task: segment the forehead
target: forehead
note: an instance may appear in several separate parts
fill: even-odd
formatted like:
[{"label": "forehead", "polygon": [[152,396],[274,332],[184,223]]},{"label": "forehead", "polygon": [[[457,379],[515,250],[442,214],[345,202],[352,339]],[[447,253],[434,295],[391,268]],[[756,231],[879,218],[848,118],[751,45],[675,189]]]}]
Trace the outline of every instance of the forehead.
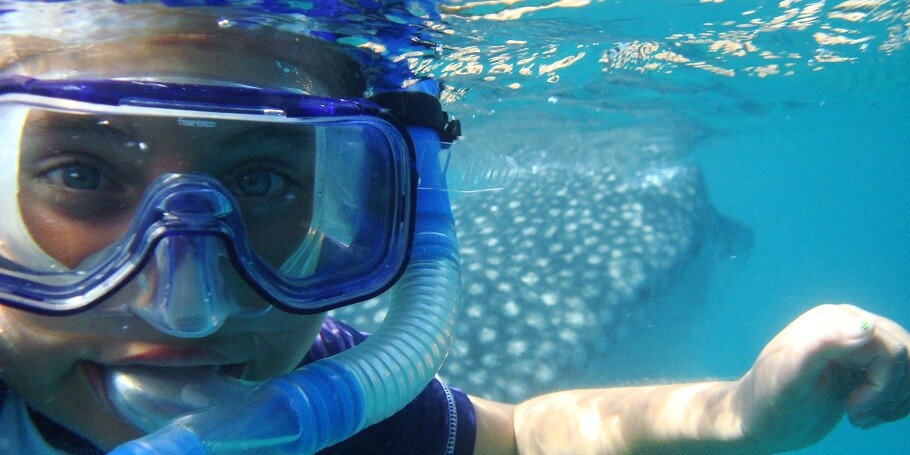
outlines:
[{"label": "forehead", "polygon": [[178,132],[182,130],[183,134],[199,136],[206,138],[217,137],[228,137],[251,131],[262,131],[284,136],[297,135],[308,137],[313,136],[313,127],[299,122],[289,122],[271,121],[230,118],[225,118],[210,114],[205,115],[188,112],[181,115],[145,115],[82,113],[76,114],[50,110],[33,109],[28,112],[25,123],[27,132],[36,131],[42,134],[49,132],[64,132],[60,134],[76,134],[81,131],[114,132],[125,134],[148,131],[171,130]]},{"label": "forehead", "polygon": [[26,28],[21,27],[14,33],[0,25],[0,73],[52,79],[133,78],[139,79],[214,82],[293,90],[315,95],[338,97],[358,97],[363,95],[364,85],[361,69],[355,61],[330,44],[302,35],[263,25],[243,27],[223,27],[224,15],[214,15],[212,10],[173,11],[166,8],[140,5],[144,14],[129,16],[115,24],[116,31],[98,34],[98,24],[85,25],[85,33],[79,34],[79,23],[67,28],[67,35],[58,37],[40,26],[40,21]]},{"label": "forehead", "polygon": [[241,160],[279,158],[285,163],[306,161],[315,146],[314,128],[310,125],[289,122],[281,123],[204,117],[77,114],[35,110],[29,113],[23,130],[22,157],[23,162],[53,158],[62,152],[88,154],[111,163],[124,161],[142,164],[142,160],[164,156],[176,159],[188,159],[187,164],[230,162]]}]

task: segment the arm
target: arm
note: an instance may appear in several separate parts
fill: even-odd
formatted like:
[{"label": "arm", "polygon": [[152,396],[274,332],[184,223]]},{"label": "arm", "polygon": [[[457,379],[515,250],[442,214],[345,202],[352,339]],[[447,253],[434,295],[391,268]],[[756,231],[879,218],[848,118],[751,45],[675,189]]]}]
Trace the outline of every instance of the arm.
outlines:
[{"label": "arm", "polygon": [[[477,432],[476,455],[535,454],[610,454],[655,453],[732,454],[737,446],[743,445],[737,438],[734,424],[728,421],[732,383],[709,382],[703,383],[565,391],[544,395],[513,406],[472,398],[478,423]],[[755,453],[743,449],[742,453]]]},{"label": "arm", "polygon": [[544,395],[514,407],[472,398],[477,416],[477,454],[547,454],[570,453],[627,454],[634,453],[761,454],[793,450],[821,440],[847,412],[853,425],[864,428],[905,417],[910,411],[910,359],[907,352],[910,334],[893,322],[848,305],[823,305],[804,314],[788,326],[767,345],[749,371],[737,381],[568,391]]}]

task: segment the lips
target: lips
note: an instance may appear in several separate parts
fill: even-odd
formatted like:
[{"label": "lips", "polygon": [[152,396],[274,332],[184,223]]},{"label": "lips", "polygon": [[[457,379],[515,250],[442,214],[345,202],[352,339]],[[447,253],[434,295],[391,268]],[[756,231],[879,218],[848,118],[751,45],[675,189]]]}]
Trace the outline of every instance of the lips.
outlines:
[{"label": "lips", "polygon": [[131,348],[129,353],[122,357],[106,363],[115,367],[130,366],[160,367],[173,368],[205,366],[223,366],[240,364],[245,361],[237,357],[206,349],[162,346],[142,346]]}]

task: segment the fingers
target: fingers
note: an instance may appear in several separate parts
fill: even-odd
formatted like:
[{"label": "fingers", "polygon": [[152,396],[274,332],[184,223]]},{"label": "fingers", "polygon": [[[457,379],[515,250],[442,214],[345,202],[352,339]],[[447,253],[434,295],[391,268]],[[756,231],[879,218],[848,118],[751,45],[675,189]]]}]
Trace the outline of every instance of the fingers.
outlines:
[{"label": "fingers", "polygon": [[849,356],[873,340],[876,332],[876,321],[869,315],[851,311],[838,305],[822,305],[809,310],[794,321],[772,341],[771,346],[781,343],[780,349],[788,350],[793,367],[801,371],[801,376],[815,377],[828,367],[831,362]]},{"label": "fingers", "polygon": [[868,428],[905,417],[910,413],[910,358],[907,353],[910,342],[910,334],[894,322],[848,305],[841,305],[845,311],[874,321],[876,328],[874,338],[866,345],[854,353],[839,361],[842,365],[859,373],[860,383],[850,394],[847,400],[847,410],[851,423],[862,428]]},{"label": "fingers", "polygon": [[795,403],[811,400],[829,404],[819,406],[843,411],[841,400],[845,395],[836,382],[824,379],[842,368],[832,369],[831,365],[839,359],[847,357],[873,339],[875,325],[870,319],[847,311],[835,305],[822,305],[809,310],[791,323],[769,343],[759,356],[750,374],[755,379],[756,393],[768,397],[773,397],[773,402],[784,403]]}]

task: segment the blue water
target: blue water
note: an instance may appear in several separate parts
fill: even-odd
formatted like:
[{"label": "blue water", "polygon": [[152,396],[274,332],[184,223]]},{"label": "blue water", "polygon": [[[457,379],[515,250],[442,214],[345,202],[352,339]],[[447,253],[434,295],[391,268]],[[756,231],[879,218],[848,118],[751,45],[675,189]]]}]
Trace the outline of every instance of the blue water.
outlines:
[{"label": "blue water", "polygon": [[[747,225],[756,237],[747,256],[719,266],[707,290],[673,299],[684,317],[666,321],[658,307],[634,328],[648,356],[602,366],[603,386],[621,381],[682,380],[737,377],[746,371],[763,345],[796,315],[821,302],[852,302],[910,327],[910,153],[910,33],[907,25],[910,9],[906,0],[873,2],[780,1],[606,0],[552,8],[547,0],[532,0],[509,5],[492,3],[474,6],[433,23],[440,46],[437,60],[413,62],[419,72],[447,79],[446,109],[470,123],[504,122],[519,115],[555,136],[565,150],[584,150],[585,139],[622,127],[652,128],[678,140],[678,150],[703,170],[712,203],[720,212]],[[871,453],[889,455],[910,454],[910,418],[862,433],[844,422],[825,440],[799,454]],[[503,129],[483,147],[509,154],[522,139]],[[548,156],[557,164],[570,165],[576,158],[553,148]],[[831,36],[843,38],[845,45],[825,41]],[[482,15],[515,12],[512,18]],[[467,2],[452,0],[449,6],[464,6]],[[521,14],[522,8],[543,8]]]},{"label": "blue water", "polygon": [[[826,302],[851,302],[891,318],[907,327],[910,322],[910,230],[910,185],[906,182],[910,166],[910,130],[907,119],[910,96],[905,88],[871,104],[852,96],[817,94],[818,104],[800,109],[774,109],[759,120],[760,126],[753,131],[741,130],[709,139],[697,153],[712,194],[712,200],[721,210],[748,224],[756,233],[755,249],[743,269],[738,272],[704,324],[716,337],[690,347],[699,359],[701,371],[735,374],[745,368],[767,339],[790,318],[815,304]],[[858,453],[909,454],[910,422],[906,421],[861,434],[844,421],[834,434],[816,446],[800,453]]]},{"label": "blue water", "polygon": [[[468,23],[452,18],[448,25],[471,40],[454,41],[464,48],[475,45],[473,74],[463,67],[433,70],[455,86],[454,112],[501,114],[560,108],[572,122],[540,125],[557,134],[577,130],[591,132],[630,124],[689,129],[701,139],[694,141],[688,156],[702,168],[714,204],[720,212],[746,224],[755,233],[755,244],[748,257],[715,276],[706,302],[701,295],[677,303],[694,308],[684,320],[658,323],[660,315],[650,315],[663,332],[655,333],[649,366],[612,365],[602,371],[605,378],[631,378],[622,369],[654,379],[734,378],[746,371],[764,344],[798,314],[820,303],[851,302],[910,327],[910,135],[910,58],[906,48],[910,41],[905,21],[896,18],[910,11],[906,2],[883,2],[875,9],[852,10],[866,15],[861,21],[844,21],[837,15],[847,10],[836,2],[732,2],[705,5],[698,2],[612,2],[543,11],[509,21],[490,21],[476,16]],[[864,432],[854,429],[845,421],[823,442],[798,453],[811,454],[851,453],[910,454],[910,420],[906,420]],[[610,57],[645,42],[714,66],[714,72],[684,64],[670,65],[652,54],[633,54],[626,63]],[[578,60],[550,73],[519,73],[522,60],[548,64],[583,53]],[[741,53],[713,51],[735,32],[752,31],[750,38],[734,37],[736,43],[755,46]],[[784,27],[756,31],[749,22],[759,17],[766,23],[792,13]],[[838,34],[837,27],[844,36],[866,40],[842,45],[825,44],[823,34]],[[771,73],[762,78],[755,68],[777,64]],[[508,150],[509,135],[503,135],[503,142],[489,147]],[[451,53],[447,63],[471,60]],[[497,12],[507,8],[488,7],[474,14]],[[701,39],[680,39],[675,35],[688,33]],[[659,341],[673,331],[673,343]]]}]

